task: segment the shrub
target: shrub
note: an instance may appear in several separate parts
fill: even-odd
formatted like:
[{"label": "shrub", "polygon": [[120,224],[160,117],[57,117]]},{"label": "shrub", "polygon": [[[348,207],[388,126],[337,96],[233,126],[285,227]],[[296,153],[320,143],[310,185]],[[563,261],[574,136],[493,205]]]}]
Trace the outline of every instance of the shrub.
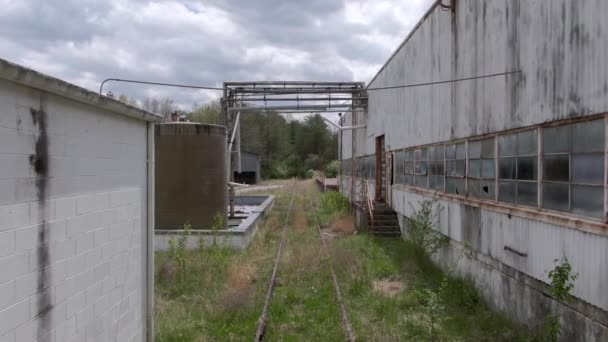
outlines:
[{"label": "shrub", "polygon": [[339,165],[339,161],[335,160],[333,161],[332,161],[325,166],[325,176],[329,178],[332,178],[337,177],[339,169],[340,163]]},{"label": "shrub", "polygon": [[350,205],[349,200],[345,196],[338,192],[328,192],[321,195],[321,208],[325,214],[342,214],[350,212]]},{"label": "shrub", "polygon": [[434,222],[438,217],[441,209],[434,201],[428,200],[420,201],[420,209],[414,212],[409,221],[408,237],[414,244],[418,246],[429,255],[433,254],[449,242],[449,238],[434,230],[433,228]]}]

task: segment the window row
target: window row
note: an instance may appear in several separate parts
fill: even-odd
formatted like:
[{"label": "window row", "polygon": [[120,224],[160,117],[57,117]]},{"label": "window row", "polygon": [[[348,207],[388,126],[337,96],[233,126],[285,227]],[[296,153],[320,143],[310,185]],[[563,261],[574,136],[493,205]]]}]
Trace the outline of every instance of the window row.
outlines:
[{"label": "window row", "polygon": [[573,213],[594,218],[604,218],[605,165],[606,151],[606,124],[604,119],[545,128],[537,128],[515,133],[498,135],[481,139],[470,139],[460,142],[418,147],[397,151],[394,156],[394,183],[402,184],[482,199],[494,200]]}]

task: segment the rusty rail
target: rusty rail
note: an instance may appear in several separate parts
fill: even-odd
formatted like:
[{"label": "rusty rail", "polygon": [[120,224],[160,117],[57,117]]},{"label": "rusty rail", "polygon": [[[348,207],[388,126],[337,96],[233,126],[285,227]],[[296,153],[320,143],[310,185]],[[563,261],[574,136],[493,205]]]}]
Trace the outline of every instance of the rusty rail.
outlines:
[{"label": "rusty rail", "polygon": [[[353,342],[357,339],[356,338],[352,326],[349,321],[347,312],[336,275],[334,269],[331,259],[329,262],[331,275],[333,284],[335,289],[337,300],[340,306],[342,323],[346,336],[348,341]],[[324,253],[329,260],[330,256],[324,239],[323,238],[321,230],[314,205],[309,197],[305,196],[308,200],[315,220],[317,229]]]},{"label": "rusty rail", "polygon": [[281,238],[274,263],[272,274],[266,295],[265,300],[264,306],[261,314],[257,322],[256,334],[254,341],[257,342],[262,341],[264,334],[266,326],[266,322],[270,300],[271,300],[276,282],[276,278],[278,271],[278,267],[282,249],[284,244],[286,233],[286,229],[288,225],[289,219],[290,214],[292,209],[296,191],[296,184],[294,180],[293,190],[288,210],[285,218],[281,236]]}]

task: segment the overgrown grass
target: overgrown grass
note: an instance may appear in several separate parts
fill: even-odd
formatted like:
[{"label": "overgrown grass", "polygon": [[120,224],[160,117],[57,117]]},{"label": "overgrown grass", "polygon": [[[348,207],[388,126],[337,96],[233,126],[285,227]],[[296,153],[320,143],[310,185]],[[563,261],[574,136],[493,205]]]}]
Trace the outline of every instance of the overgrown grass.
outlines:
[{"label": "overgrown grass", "polygon": [[[344,195],[338,192],[328,192],[320,194],[320,199],[318,205],[319,209],[317,214],[320,222],[322,225],[326,225],[330,223],[337,218],[341,216],[345,215],[349,213],[351,208],[349,201]],[[314,205],[317,205],[316,201]],[[317,197],[319,196],[317,192]]]},{"label": "overgrown grass", "polygon": [[[529,339],[525,331],[502,316],[490,311],[471,282],[450,277],[435,266],[425,251],[415,244],[398,239],[375,239],[363,233],[329,240],[330,258],[324,257],[309,205],[302,196],[297,196],[281,260],[275,292],[269,310],[269,318],[265,339],[269,341],[341,341],[345,339],[340,320],[340,314],[329,272],[329,262],[334,264],[351,321],[359,341],[433,340],[438,341],[524,341]],[[217,247],[208,247],[193,251],[157,253],[156,306],[156,337],[158,341],[233,341],[252,340],[257,320],[261,312],[283,223],[290,198],[289,187],[276,192],[276,206],[246,251],[239,252]],[[309,180],[305,189],[318,207],[321,218],[328,223],[349,211],[350,207],[341,194],[331,193],[321,195]],[[403,291],[390,296],[374,288],[375,283],[386,280],[403,284]],[[177,260],[183,257],[184,264],[178,267]]]},{"label": "overgrown grass", "polygon": [[[520,328],[501,315],[490,311],[471,282],[448,277],[435,266],[424,251],[414,244],[405,241],[389,239],[374,239],[364,235],[357,235],[337,241],[333,249],[334,253],[333,257],[347,267],[339,268],[339,278],[343,285],[349,311],[358,336],[362,340],[383,340],[498,341],[528,341],[528,335],[520,332]],[[373,283],[384,278],[404,283],[405,290],[392,298],[373,290]]]}]

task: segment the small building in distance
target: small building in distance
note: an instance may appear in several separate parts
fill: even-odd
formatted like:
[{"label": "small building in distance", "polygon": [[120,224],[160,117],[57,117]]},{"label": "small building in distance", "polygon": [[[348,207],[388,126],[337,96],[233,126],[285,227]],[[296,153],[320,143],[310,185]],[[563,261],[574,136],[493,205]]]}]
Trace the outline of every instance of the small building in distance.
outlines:
[{"label": "small building in distance", "polygon": [[238,172],[238,167],[235,167],[234,176],[234,181],[238,183],[251,184],[255,184],[261,182],[261,156],[257,153],[241,151],[241,172]]}]

